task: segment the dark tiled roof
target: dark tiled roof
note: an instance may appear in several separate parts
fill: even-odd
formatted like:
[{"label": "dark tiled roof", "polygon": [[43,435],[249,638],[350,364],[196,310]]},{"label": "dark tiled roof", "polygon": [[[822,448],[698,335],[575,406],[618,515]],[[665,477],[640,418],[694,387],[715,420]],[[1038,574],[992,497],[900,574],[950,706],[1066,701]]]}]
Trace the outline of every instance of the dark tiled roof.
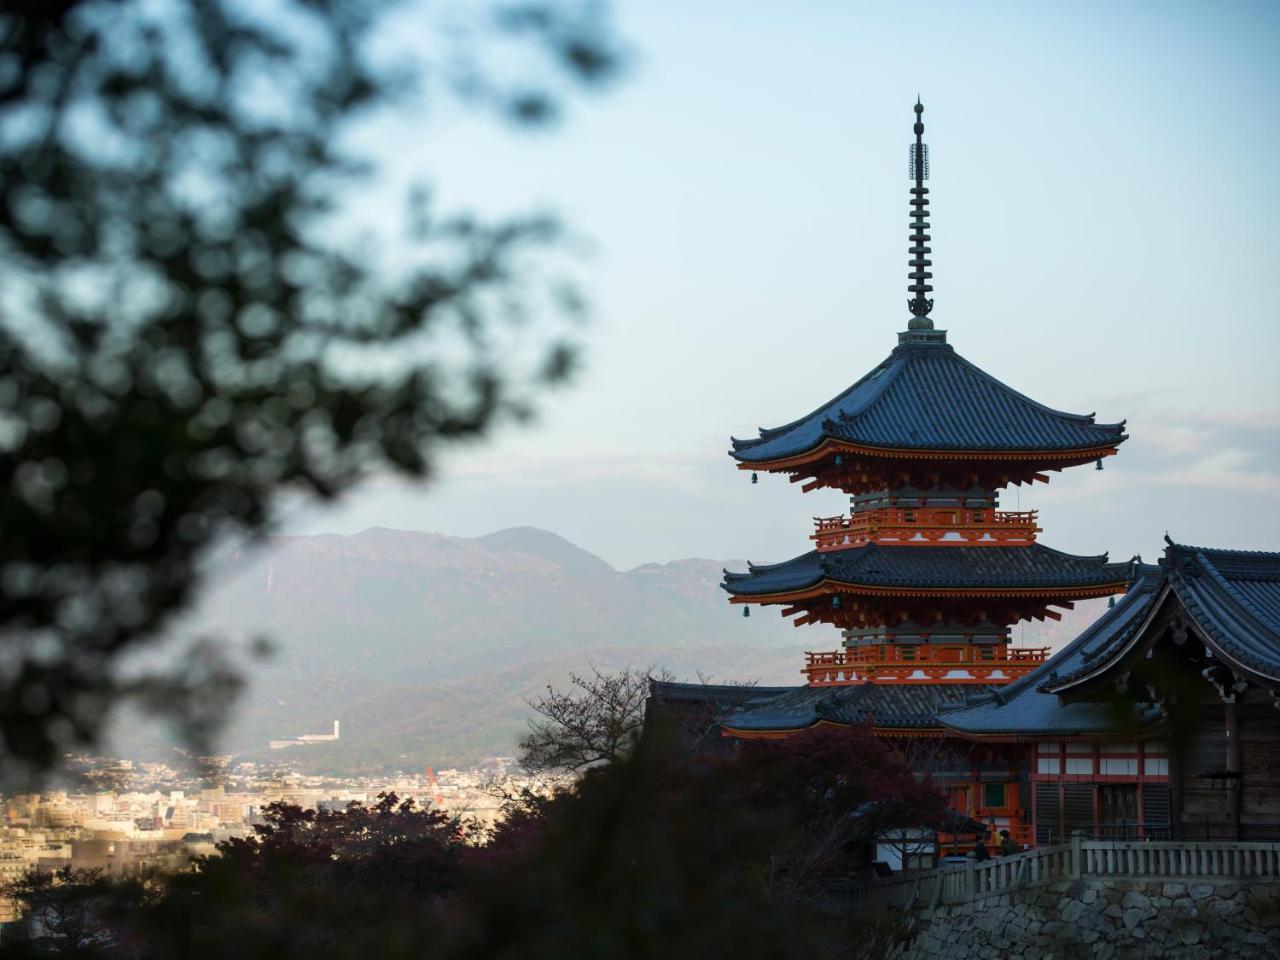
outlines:
[{"label": "dark tiled roof", "polygon": [[1068,414],[1045,407],[998,381],[958,355],[948,344],[901,344],[885,361],[832,401],[805,417],[779,428],[761,430],[759,439],[734,440],[731,455],[743,462],[761,462],[806,453],[826,438],[875,447],[969,451],[1069,451],[1111,446],[1124,441],[1123,424],[1096,424],[1092,415]]},{"label": "dark tiled roof", "polygon": [[1243,665],[1271,677],[1280,678],[1280,553],[1233,551],[1169,544],[1163,564],[1174,592],[1200,628],[1223,652]]},{"label": "dark tiled roof", "polygon": [[[1104,732],[1125,725],[1126,718],[1117,716],[1115,709],[1106,705],[1086,702],[1061,705],[1057,697],[1041,689],[1055,677],[1074,672],[1099,651],[1109,649],[1131,637],[1144,620],[1162,584],[1159,567],[1152,565],[1141,565],[1136,568],[1136,579],[1124,596],[1078,636],[1038,669],[1014,682],[999,688],[982,703],[941,713],[938,719],[944,725],[963,733],[1029,735],[1071,735]],[[1154,712],[1134,712],[1127,722],[1138,726],[1155,719]]]},{"label": "dark tiled roof", "polygon": [[1133,562],[1109,563],[1106,555],[1078,556],[1061,552],[1038,544],[1022,547],[904,546],[887,547],[874,544],[822,553],[816,550],[782,563],[771,565],[750,565],[747,573],[726,572],[722,588],[736,596],[755,596],[805,589],[827,579],[843,583],[877,586],[929,588],[1014,588],[1098,586],[1132,580]]},{"label": "dark tiled roof", "polygon": [[[1237,551],[1180,545],[1170,541],[1159,566],[1162,584],[1173,594],[1201,632],[1227,656],[1247,668],[1280,679],[1280,553]],[[1098,673],[1131,648],[1131,635],[1117,636],[1088,650],[1079,661],[1046,681],[1044,686],[1057,690],[1087,675]]]},{"label": "dark tiled roof", "polygon": [[695,683],[678,683],[649,679],[649,694],[645,706],[645,730],[656,729],[673,721],[676,730],[689,736],[693,745],[700,751],[715,754],[733,750],[733,742],[719,737],[720,724],[725,717],[755,703],[763,703],[790,691],[792,687],[768,687]]},{"label": "dark tiled roof", "polygon": [[741,709],[726,716],[724,726],[737,731],[774,731],[803,729],[823,720],[837,723],[858,724],[873,721],[877,726],[906,728],[937,726],[936,715],[943,707],[965,703],[965,698],[995,688],[984,685],[960,684],[867,683],[836,687],[795,687],[772,697],[744,705]]},{"label": "dark tiled roof", "polygon": [[771,687],[742,684],[714,684],[674,682],[649,679],[649,695],[656,699],[671,702],[693,702],[727,704],[735,706],[756,700],[766,699],[795,689],[791,687]]}]

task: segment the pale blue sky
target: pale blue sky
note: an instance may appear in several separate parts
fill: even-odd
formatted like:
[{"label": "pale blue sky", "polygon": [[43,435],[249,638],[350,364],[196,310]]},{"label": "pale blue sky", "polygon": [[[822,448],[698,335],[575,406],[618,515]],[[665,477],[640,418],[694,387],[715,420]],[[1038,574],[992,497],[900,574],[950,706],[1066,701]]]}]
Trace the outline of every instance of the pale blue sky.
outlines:
[{"label": "pale blue sky", "polygon": [[389,160],[382,191],[388,197],[410,177],[433,177],[445,201],[495,213],[550,207],[591,242],[587,283],[596,307],[583,376],[545,405],[538,425],[449,457],[441,479],[421,491],[373,482],[329,511],[293,513],[292,532],[352,532],[375,525],[473,535],[521,523],[550,528],[621,567],[694,555],[779,561],[807,550],[812,515],[842,512],[842,495],[804,494],[783,479],[763,477],[754,488],[725,455],[729,437],[791,420],[827,400],[881,360],[906,324],[907,152],[915,93],[922,94],[932,163],[936,320],[962,355],[1040,402],[1108,420],[1128,419],[1132,438],[1102,473],[1081,468],[1021,494],[1020,507],[1042,509],[1043,542],[1069,551],[1155,558],[1165,529],[1184,542],[1280,550],[1280,390],[1277,386],[1277,132],[1280,128],[1280,6],[1272,3],[687,3],[646,1],[621,4],[617,20],[635,55],[627,80],[610,94],[574,103],[564,124],[545,134],[519,135],[461,116],[379,132],[366,146]]}]

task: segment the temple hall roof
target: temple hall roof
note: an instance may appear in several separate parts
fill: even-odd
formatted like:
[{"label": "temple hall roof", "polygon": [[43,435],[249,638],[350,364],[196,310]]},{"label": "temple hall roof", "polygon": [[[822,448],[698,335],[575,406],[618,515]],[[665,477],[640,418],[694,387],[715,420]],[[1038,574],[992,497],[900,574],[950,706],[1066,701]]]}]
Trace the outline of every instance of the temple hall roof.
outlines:
[{"label": "temple hall roof", "polygon": [[813,687],[805,685],[790,687],[719,686],[706,684],[650,681],[650,699],[672,704],[695,703],[712,709],[724,728],[740,732],[774,732],[802,730],[822,721],[846,724],[874,723],[876,727],[911,729],[938,726],[936,716],[940,710],[962,704],[969,698],[994,690],[995,686],[964,684],[877,684],[873,682],[843,687]]},{"label": "temple hall roof", "polygon": [[[1265,677],[1280,679],[1280,553],[1225,550],[1169,543],[1159,565],[1162,596],[1173,595],[1201,635],[1226,659]],[[1047,689],[1059,691],[1086,677],[1099,675],[1130,652],[1139,638],[1117,634],[1106,643],[1094,644],[1075,664],[1066,664],[1043,682]]]},{"label": "temple hall roof", "polygon": [[848,724],[874,723],[876,727],[907,728],[937,727],[936,714],[945,707],[964,703],[966,697],[990,688],[968,684],[918,684],[904,683],[882,684],[868,683],[838,687],[820,687],[800,686],[786,692],[745,704],[741,709],[726,716],[722,725],[728,729],[745,733],[804,729],[820,721]]},{"label": "temple hall roof", "polygon": [[1097,424],[1092,415],[1068,414],[1039,404],[976,367],[944,342],[910,342],[899,345],[885,361],[833,400],[806,416],[782,427],[761,430],[759,439],[733,440],[732,456],[745,463],[760,463],[804,454],[828,439],[874,448],[956,451],[1059,452],[1113,447],[1126,439],[1123,423]]},{"label": "temple hall roof", "polygon": [[1280,553],[1231,551],[1171,544],[1166,552],[1165,563],[1172,588],[1203,632],[1230,657],[1269,676],[1280,678]]},{"label": "temple hall roof", "polygon": [[[1162,584],[1159,567],[1153,565],[1137,566],[1137,577],[1125,595],[1078,636],[1038,669],[1010,684],[995,689],[980,702],[940,713],[937,719],[941,724],[963,734],[1031,736],[1058,735],[1068,736],[1111,731],[1125,724],[1112,705],[1087,702],[1060,704],[1058,697],[1041,689],[1049,677],[1074,671],[1089,657],[1133,636],[1151,608]],[[1141,725],[1157,718],[1154,710],[1137,710],[1130,719],[1130,724]]]},{"label": "temple hall roof", "polygon": [[649,681],[649,694],[651,698],[668,703],[684,703],[713,704],[724,711],[736,710],[746,704],[765,701],[796,689],[789,686],[762,686],[750,684],[725,684],[691,683],[651,679]]},{"label": "temple hall roof", "polygon": [[735,596],[746,597],[785,593],[806,589],[827,580],[854,585],[924,589],[973,588],[1015,589],[1091,587],[1130,582],[1133,576],[1133,561],[1110,563],[1106,555],[1079,556],[1058,551],[1037,543],[1027,546],[996,548],[985,546],[883,546],[873,543],[841,550],[821,552],[815,550],[782,563],[770,565],[750,565],[747,573],[726,572],[722,588]]}]

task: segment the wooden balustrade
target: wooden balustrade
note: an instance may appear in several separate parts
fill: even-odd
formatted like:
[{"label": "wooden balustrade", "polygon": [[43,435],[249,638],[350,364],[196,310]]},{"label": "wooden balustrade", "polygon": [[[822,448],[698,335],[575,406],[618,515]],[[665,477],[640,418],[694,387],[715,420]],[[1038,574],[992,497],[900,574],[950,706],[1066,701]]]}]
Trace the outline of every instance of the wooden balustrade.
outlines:
[{"label": "wooden balustrade", "polygon": [[807,663],[813,665],[905,664],[943,663],[947,664],[1042,663],[1048,658],[1050,647],[1026,648],[1012,648],[1002,644],[870,644],[830,652],[806,653]]},{"label": "wooden balustrade", "polygon": [[1081,843],[1082,875],[1148,877],[1179,879],[1215,878],[1262,878],[1280,881],[1280,844],[1270,842],[1086,841]]},{"label": "wooden balustrade", "polygon": [[[882,682],[901,680],[922,673],[926,679],[950,682],[993,682],[993,675],[999,673],[1003,679],[1012,679],[1030,672],[1048,659],[1050,647],[1013,648],[1003,644],[876,644],[849,648],[828,652],[807,652],[803,672],[812,686],[849,684],[872,679]],[[970,676],[964,678],[949,677],[953,671],[963,671]]]},{"label": "wooden balustrade", "polygon": [[875,907],[903,909],[955,904],[1040,886],[1056,881],[1086,877],[1189,882],[1259,882],[1280,883],[1280,842],[1225,841],[1215,842],[1088,840],[1077,834],[1070,842],[979,862],[972,860],[859,885],[843,886],[851,910]]},{"label": "wooden balustrade", "polygon": [[1037,511],[1003,511],[983,509],[935,508],[879,508],[842,516],[815,518],[815,533],[811,536],[820,551],[841,549],[873,542],[900,545],[968,545],[1015,546],[1032,544],[1041,528],[1037,524]]}]

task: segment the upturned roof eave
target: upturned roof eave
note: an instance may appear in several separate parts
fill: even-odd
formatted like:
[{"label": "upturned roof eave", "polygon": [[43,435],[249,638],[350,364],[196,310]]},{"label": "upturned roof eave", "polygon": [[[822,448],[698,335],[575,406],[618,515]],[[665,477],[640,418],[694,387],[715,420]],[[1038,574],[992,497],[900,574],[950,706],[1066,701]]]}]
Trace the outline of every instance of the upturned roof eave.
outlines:
[{"label": "upturned roof eave", "polygon": [[[1115,447],[1128,438],[1123,432],[1126,422],[1098,424],[1093,415],[1062,411],[1039,402],[999,380],[959,354],[948,344],[899,345],[888,357],[845,390],[806,415],[776,428],[760,428],[756,438],[732,438],[729,455],[743,463],[768,464],[808,455],[829,441],[844,441],[868,451],[885,450],[929,451],[936,454],[969,454],[985,450],[1041,455]],[[871,442],[857,438],[857,420],[872,413],[911,366],[925,358],[942,358],[961,367],[974,382],[981,385],[980,408],[985,402],[993,410],[1010,405],[1092,433],[1091,442],[1068,445],[986,444],[978,446],[936,449],[926,445],[913,445],[907,438],[893,444]],[[801,430],[804,434],[782,452],[753,456],[753,449],[778,441]],[[837,431],[839,421],[855,436],[842,438]]]},{"label": "upturned roof eave", "polygon": [[1205,607],[1205,597],[1191,597],[1192,591],[1176,579],[1171,583],[1173,592],[1197,635],[1208,649],[1212,650],[1216,658],[1230,665],[1233,671],[1249,676],[1267,686],[1280,686],[1280,666],[1274,661],[1280,658],[1280,644],[1272,635],[1259,644],[1258,635],[1265,635],[1254,617],[1241,617],[1242,613],[1251,614],[1247,607],[1228,609],[1219,602],[1213,610]]},{"label": "upturned roof eave", "polygon": [[[1272,664],[1264,664],[1258,651],[1237,649],[1235,645],[1247,646],[1246,639],[1235,634],[1250,633],[1265,637],[1265,653],[1270,654],[1274,634],[1241,596],[1239,591],[1213,562],[1215,556],[1280,562],[1280,554],[1256,551],[1230,551],[1181,545],[1167,539],[1168,545],[1161,585],[1142,622],[1114,649],[1106,651],[1093,663],[1064,677],[1049,680],[1039,687],[1041,691],[1056,695],[1078,694],[1093,687],[1133,658],[1155,620],[1170,601],[1177,604],[1181,615],[1203,645],[1225,663],[1267,685],[1280,684],[1280,670]],[[1174,561],[1193,557],[1201,574],[1217,585],[1230,598],[1221,609],[1211,610],[1203,608]],[[1238,623],[1236,630],[1220,630],[1218,620],[1227,619],[1233,622],[1240,617],[1248,617],[1249,625]],[[1276,639],[1275,652],[1280,655],[1280,639]]]},{"label": "upturned roof eave", "polygon": [[1113,664],[1126,657],[1137,646],[1150,624],[1159,614],[1171,590],[1169,582],[1165,581],[1160,586],[1137,627],[1129,631],[1123,642],[1115,650],[1109,651],[1092,665],[1055,680],[1051,674],[1038,689],[1043,693],[1059,695],[1092,683],[1094,679],[1105,674]]},{"label": "upturned roof eave", "polygon": [[757,594],[735,593],[727,582],[720,587],[730,594],[730,603],[787,603],[821,596],[832,592],[859,593],[870,596],[921,597],[953,597],[1034,598],[1048,595],[1078,599],[1086,599],[1113,595],[1124,590],[1131,581],[1125,580],[1112,580],[1081,584],[1037,584],[1013,587],[969,586],[969,587],[868,584],[825,577],[810,586],[799,586],[785,591]]},{"label": "upturned roof eave", "polygon": [[780,456],[752,459],[738,450],[728,450],[728,455],[738,461],[738,468],[744,470],[784,471],[802,467],[836,453],[845,453],[894,459],[941,460],[1012,460],[1038,462],[1077,460],[1082,463],[1116,454],[1119,446],[1130,437],[1121,433],[1101,444],[1047,449],[1024,447],[1001,448],[993,446],[941,448],[935,447],[881,446],[844,440],[824,434],[819,441],[800,451]]},{"label": "upturned roof eave", "polygon": [[1164,725],[1163,719],[1154,715],[1148,722],[1136,723],[1130,726],[1088,729],[1066,725],[1056,725],[1046,724],[1035,728],[1023,727],[998,728],[986,730],[968,728],[948,721],[943,713],[938,718],[940,724],[948,733],[968,740],[1010,742],[1034,742],[1049,737],[1065,740],[1089,741],[1122,739],[1136,734],[1157,731]]}]

